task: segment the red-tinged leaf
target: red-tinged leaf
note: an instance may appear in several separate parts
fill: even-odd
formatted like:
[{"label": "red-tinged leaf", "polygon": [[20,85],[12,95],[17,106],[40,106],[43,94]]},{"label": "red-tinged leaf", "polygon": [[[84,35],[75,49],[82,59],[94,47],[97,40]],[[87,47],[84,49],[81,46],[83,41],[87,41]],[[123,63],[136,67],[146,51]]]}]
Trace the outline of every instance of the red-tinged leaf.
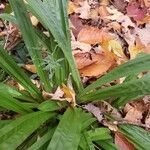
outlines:
[{"label": "red-tinged leaf", "polygon": [[83,25],[81,20],[77,14],[72,15],[70,16],[70,20],[72,24],[74,27],[72,30],[74,36],[77,37],[78,34],[83,27],[84,29],[84,25]]},{"label": "red-tinged leaf", "polygon": [[143,19],[144,19],[145,15],[146,17],[147,9],[145,8],[139,7],[141,6],[137,3],[130,3],[127,7],[127,13],[129,17],[132,17],[135,21],[139,21]]},{"label": "red-tinged leaf", "polygon": [[116,132],[115,135],[115,143],[117,146],[119,150],[135,150],[135,147],[132,145],[134,144],[132,144],[123,136],[124,135],[119,132]]}]

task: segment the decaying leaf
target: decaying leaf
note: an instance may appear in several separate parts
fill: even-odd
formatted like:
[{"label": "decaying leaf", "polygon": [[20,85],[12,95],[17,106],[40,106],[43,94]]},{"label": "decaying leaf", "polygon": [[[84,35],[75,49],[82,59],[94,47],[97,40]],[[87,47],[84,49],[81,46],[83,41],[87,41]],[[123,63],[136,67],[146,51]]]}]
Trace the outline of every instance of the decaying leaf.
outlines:
[{"label": "decaying leaf", "polygon": [[119,132],[115,132],[115,143],[117,146],[119,150],[135,150],[135,149],[134,145],[129,142],[124,136],[124,135]]}]

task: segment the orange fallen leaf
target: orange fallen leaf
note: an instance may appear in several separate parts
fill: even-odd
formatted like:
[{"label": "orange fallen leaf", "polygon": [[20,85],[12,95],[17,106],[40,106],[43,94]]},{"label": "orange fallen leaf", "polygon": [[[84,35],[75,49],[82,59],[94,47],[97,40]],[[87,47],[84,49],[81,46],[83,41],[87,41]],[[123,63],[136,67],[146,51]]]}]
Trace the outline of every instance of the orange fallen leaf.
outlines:
[{"label": "orange fallen leaf", "polygon": [[112,38],[111,37],[108,33],[106,29],[104,28],[100,30],[99,28],[88,26],[87,26],[81,30],[78,35],[77,38],[78,41],[83,42],[89,44],[96,44],[108,41]]},{"label": "orange fallen leaf", "polygon": [[96,77],[100,76],[106,73],[109,69],[113,68],[116,64],[116,61],[114,56],[113,53],[109,52],[110,51],[106,51],[102,53],[93,53],[95,52],[85,53],[77,54],[74,56],[78,67],[79,71],[81,75],[81,76]]},{"label": "orange fallen leaf", "polygon": [[36,73],[37,71],[35,65],[29,64],[27,64],[23,66],[23,68],[33,73]]},{"label": "orange fallen leaf", "polygon": [[135,150],[135,149],[134,145],[129,142],[124,136],[124,135],[119,132],[116,132],[115,135],[115,143],[117,146],[119,150]]},{"label": "orange fallen leaf", "polygon": [[76,4],[70,1],[68,3],[68,13],[69,15],[75,12],[78,7],[76,6],[78,5],[74,5]]},{"label": "orange fallen leaf", "polygon": [[144,46],[139,38],[140,37],[136,37],[135,41],[135,45],[134,46],[130,45],[129,46],[129,50],[131,59],[134,59],[137,55],[138,54],[142,52],[144,52],[145,48],[145,46]]}]

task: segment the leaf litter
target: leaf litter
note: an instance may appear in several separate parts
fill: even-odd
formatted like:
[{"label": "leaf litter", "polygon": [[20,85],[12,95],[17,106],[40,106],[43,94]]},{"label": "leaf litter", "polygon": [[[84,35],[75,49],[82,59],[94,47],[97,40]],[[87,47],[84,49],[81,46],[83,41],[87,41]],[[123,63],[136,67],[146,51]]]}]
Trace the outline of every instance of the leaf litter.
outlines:
[{"label": "leaf litter", "polygon": [[[150,14],[150,0],[140,0],[136,1],[132,0],[100,0],[102,1],[94,0],[70,0],[68,7],[68,12],[70,23],[70,28],[72,35],[72,52],[76,61],[76,63],[82,79],[88,81],[92,78],[96,79],[102,76],[111,70],[115,67],[126,62],[131,59],[135,58],[140,53],[150,53]],[[115,143],[118,145],[119,149],[134,150],[134,146],[119,132],[117,125],[121,123],[126,123],[133,124],[144,127],[149,130],[150,126],[150,98],[147,96],[135,102],[128,103],[122,110],[117,110],[108,103],[94,104],[88,104],[84,106],[84,109],[93,114],[102,125],[107,126],[110,130],[115,131]],[[68,84],[66,85],[64,84],[58,87],[54,93],[50,93],[43,91],[43,96],[45,100],[50,99],[58,100],[62,101],[66,100],[71,103],[73,107],[76,106],[75,93],[71,84],[70,79],[68,79]],[[12,50],[16,46],[20,40],[20,34],[18,30],[15,25],[11,24],[11,28],[6,28],[2,21],[0,23],[0,36],[5,38],[9,35],[5,48],[8,50]],[[24,64],[23,68],[34,74],[36,70],[35,66],[31,64]],[[31,19],[34,26],[38,26],[39,22],[33,15]],[[36,80],[31,81],[39,88],[42,90],[40,83]],[[14,84],[12,80],[9,84],[18,88],[22,88],[15,83]],[[110,120],[104,115],[107,114],[111,115],[114,119]],[[0,11],[6,6],[0,4]],[[120,83],[119,81],[116,82]]]}]

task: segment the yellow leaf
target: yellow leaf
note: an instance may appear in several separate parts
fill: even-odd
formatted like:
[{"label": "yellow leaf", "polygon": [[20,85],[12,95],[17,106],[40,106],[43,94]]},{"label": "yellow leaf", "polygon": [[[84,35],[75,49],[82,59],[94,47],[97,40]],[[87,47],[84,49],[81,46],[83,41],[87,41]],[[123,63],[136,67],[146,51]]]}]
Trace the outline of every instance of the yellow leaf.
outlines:
[{"label": "yellow leaf", "polygon": [[72,103],[73,107],[75,107],[77,105],[75,99],[75,94],[74,90],[64,84],[62,84],[62,91],[64,92],[66,100],[71,103]]},{"label": "yellow leaf", "polygon": [[113,52],[116,56],[122,58],[124,60],[126,60],[126,57],[124,53],[123,52],[122,46],[121,45],[118,41],[114,40],[110,40],[109,43],[109,48],[108,49]]},{"label": "yellow leaf", "polygon": [[75,12],[78,7],[72,2],[70,0],[68,3],[68,13],[69,15]]}]

